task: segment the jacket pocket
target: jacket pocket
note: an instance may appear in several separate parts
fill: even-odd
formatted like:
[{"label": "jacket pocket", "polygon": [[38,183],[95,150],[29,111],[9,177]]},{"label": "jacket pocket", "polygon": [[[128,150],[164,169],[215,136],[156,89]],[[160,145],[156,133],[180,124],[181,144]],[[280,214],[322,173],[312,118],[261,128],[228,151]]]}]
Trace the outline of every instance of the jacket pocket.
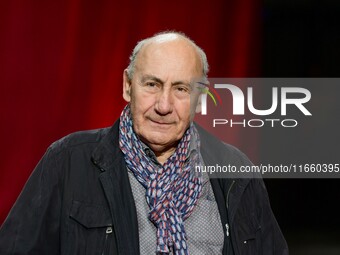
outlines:
[{"label": "jacket pocket", "polygon": [[101,255],[112,254],[110,247],[113,240],[113,233],[112,220],[108,209],[106,206],[77,201],[73,201],[69,216],[70,219],[69,236],[72,241],[69,243],[72,248],[70,254],[89,254]]},{"label": "jacket pocket", "polygon": [[236,237],[239,253],[241,255],[253,255],[262,254],[261,241],[260,230],[261,232],[261,227],[257,220],[255,216],[251,215],[247,217],[241,219],[237,221],[239,225],[235,226],[236,230]]}]

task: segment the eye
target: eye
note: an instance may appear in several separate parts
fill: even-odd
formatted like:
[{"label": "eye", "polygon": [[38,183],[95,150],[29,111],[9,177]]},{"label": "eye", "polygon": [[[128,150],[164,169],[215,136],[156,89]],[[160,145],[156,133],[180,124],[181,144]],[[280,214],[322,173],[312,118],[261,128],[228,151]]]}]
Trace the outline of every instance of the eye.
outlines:
[{"label": "eye", "polygon": [[184,86],[177,86],[176,89],[178,92],[183,93],[189,93],[190,91],[188,87],[183,85]]},{"label": "eye", "polygon": [[151,87],[155,87],[157,84],[154,82],[153,82],[149,81],[151,82],[146,82],[146,86]]},{"label": "eye", "polygon": [[158,82],[150,80],[148,81],[146,81],[143,85],[145,91],[147,92],[154,93],[160,90],[161,89],[161,85]]}]

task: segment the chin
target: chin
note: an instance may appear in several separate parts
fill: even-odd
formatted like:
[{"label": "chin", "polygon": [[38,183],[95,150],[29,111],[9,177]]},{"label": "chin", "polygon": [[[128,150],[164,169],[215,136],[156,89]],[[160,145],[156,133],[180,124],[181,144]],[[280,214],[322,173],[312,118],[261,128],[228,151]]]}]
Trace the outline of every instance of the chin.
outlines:
[{"label": "chin", "polygon": [[160,145],[165,145],[170,143],[173,139],[168,138],[161,134],[152,134],[148,136],[145,137],[149,138],[147,140],[148,143]]},{"label": "chin", "polygon": [[177,139],[174,137],[169,137],[165,136],[165,134],[161,132],[153,132],[143,135],[142,133],[141,139],[144,143],[151,147],[156,148],[162,147],[166,147],[177,142]]}]

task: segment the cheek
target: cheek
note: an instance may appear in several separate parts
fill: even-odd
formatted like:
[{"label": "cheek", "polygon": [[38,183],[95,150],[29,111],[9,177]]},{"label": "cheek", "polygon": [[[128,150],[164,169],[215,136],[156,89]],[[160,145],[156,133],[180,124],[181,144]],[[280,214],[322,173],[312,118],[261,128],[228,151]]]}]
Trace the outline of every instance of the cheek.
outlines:
[{"label": "cheek", "polygon": [[178,108],[177,112],[178,112],[179,117],[181,120],[183,124],[187,124],[190,120],[191,113],[191,109],[190,102],[188,102],[181,104]]},{"label": "cheek", "polygon": [[133,122],[134,127],[135,131],[142,131],[144,125],[145,126],[146,124],[146,117],[148,113],[152,108],[152,104],[148,98],[144,97],[144,101],[142,97],[134,97],[130,104]]},{"label": "cheek", "polygon": [[152,103],[150,99],[150,98],[145,95],[140,91],[133,91],[132,94],[130,103],[132,112],[135,115],[139,115],[144,113],[149,108]]},{"label": "cheek", "polygon": [[142,111],[141,107],[134,103],[131,104],[131,109],[133,124],[135,128],[136,128],[142,125],[143,119],[143,109]]},{"label": "cheek", "polygon": [[134,104],[136,109],[140,112],[144,112],[146,111],[154,105],[155,101],[155,96],[153,95],[151,95],[139,89],[135,91],[132,94],[132,98],[131,103],[133,103]]}]

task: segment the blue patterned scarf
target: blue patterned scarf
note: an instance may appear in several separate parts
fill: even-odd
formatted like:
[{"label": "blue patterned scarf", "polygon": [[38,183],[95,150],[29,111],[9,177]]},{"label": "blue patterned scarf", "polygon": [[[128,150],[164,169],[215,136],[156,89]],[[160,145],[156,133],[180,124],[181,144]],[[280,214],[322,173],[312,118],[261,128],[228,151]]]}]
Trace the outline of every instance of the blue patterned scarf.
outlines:
[{"label": "blue patterned scarf", "polygon": [[172,248],[175,254],[189,254],[186,239],[187,239],[183,222],[191,215],[200,195],[202,187],[201,183],[201,179],[194,174],[193,166],[199,163],[199,158],[197,153],[192,156],[187,160],[189,149],[190,138],[193,134],[197,140],[197,151],[199,151],[199,136],[197,131],[193,124],[186,131],[172,156],[161,166],[157,168],[143,150],[143,144],[134,132],[129,104],[123,111],[120,118],[120,127],[119,140],[120,148],[124,154],[127,167],[131,170],[138,181],[146,188],[145,197],[150,208],[149,219],[157,228],[157,253],[168,254]]}]

